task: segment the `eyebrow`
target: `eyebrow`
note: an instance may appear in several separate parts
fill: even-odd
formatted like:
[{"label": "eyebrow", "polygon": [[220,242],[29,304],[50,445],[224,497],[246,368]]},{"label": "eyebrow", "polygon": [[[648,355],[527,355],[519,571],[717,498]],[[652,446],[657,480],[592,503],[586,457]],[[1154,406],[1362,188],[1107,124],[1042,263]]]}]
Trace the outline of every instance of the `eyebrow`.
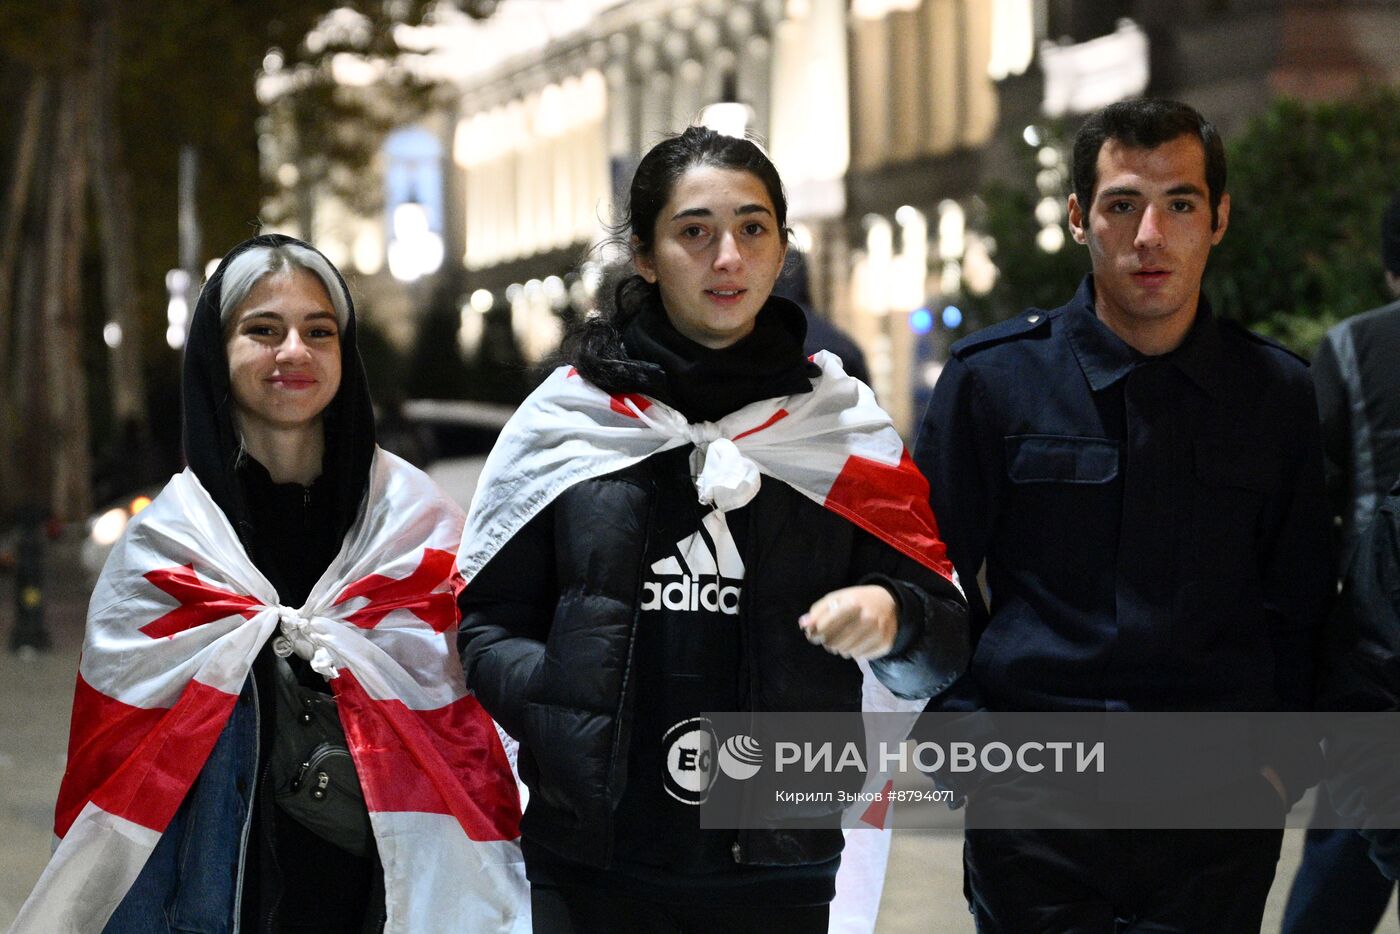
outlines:
[{"label": "eyebrow", "polygon": [[[689,217],[714,217],[714,212],[704,207],[696,207],[679,212],[671,219],[676,220]],[[773,214],[770,210],[762,204],[750,203],[736,208],[734,212],[735,216],[757,213]]]},{"label": "eyebrow", "polygon": [[[1164,193],[1169,196],[1192,195],[1204,198],[1206,193],[1197,185],[1190,183],[1181,183],[1170,188]],[[1098,197],[1115,197],[1122,196],[1139,197],[1143,194],[1139,189],[1129,186],[1116,186],[1100,190]]]},{"label": "eyebrow", "polygon": [[[272,319],[280,322],[284,317],[282,313],[270,310],[263,310],[250,312],[239,319],[239,323],[259,319]],[[317,310],[307,314],[304,320],[321,320],[325,319],[336,320],[336,316],[332,312]]]},{"label": "eyebrow", "polygon": [[1184,183],[1168,189],[1167,195],[1193,195],[1204,198],[1207,194],[1198,186],[1191,183]]}]

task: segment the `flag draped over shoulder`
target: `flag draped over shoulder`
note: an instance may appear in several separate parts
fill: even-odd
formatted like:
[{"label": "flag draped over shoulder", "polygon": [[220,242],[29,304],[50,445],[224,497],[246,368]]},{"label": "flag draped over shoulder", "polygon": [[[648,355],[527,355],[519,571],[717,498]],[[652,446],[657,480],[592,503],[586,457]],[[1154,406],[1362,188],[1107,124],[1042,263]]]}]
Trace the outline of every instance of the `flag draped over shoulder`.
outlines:
[{"label": "flag draped over shoulder", "polygon": [[691,423],[668,405],[639,394],[611,395],[590,384],[570,368],[560,367],[526,400],[509,421],[485,465],[470,510],[458,562],[468,582],[513,535],[563,491],[581,481],[620,470],[657,453],[688,444],[697,445],[692,459],[700,501],[724,510],[742,507],[757,493],[763,474],[776,478],[951,581],[956,580],[929,504],[929,489],[885,411],[879,407],[867,385],[845,374],[837,357],[822,350],[811,359],[823,369],[811,392],[754,402],[714,422]]},{"label": "flag draped over shoulder", "polygon": [[57,849],[14,925],[13,932],[100,931],[133,883],[202,768],[233,709],[256,655],[269,638],[282,640],[330,680],[363,789],[385,875],[387,932],[510,931],[528,927],[528,898],[519,847],[519,797],[493,721],[466,690],[455,644],[461,578],[455,566],[463,516],[422,473],[393,455],[377,450],[364,510],[302,608],[286,607],[248,557],[226,518],[189,470],[176,476],[132,524],[109,558],[93,595],[75,695],[68,763],[56,810]]},{"label": "flag draped over shoulder", "polygon": [[[711,423],[689,423],[683,415],[659,401],[637,394],[609,395],[566,367],[557,368],[511,417],[487,461],[471,505],[458,561],[467,585],[511,537],[562,492],[579,482],[618,471],[663,451],[690,444],[698,499],[723,510],[742,507],[756,495],[764,474],[781,481],[959,586],[930,507],[928,483],[914,464],[892,422],[865,384],[845,373],[838,357],[822,350],[812,357],[822,371],[811,392],[758,401]],[[841,862],[830,919],[831,931],[873,932],[889,847],[888,810],[862,815],[856,825],[883,831],[878,840],[851,848]],[[880,729],[906,732],[925,702],[896,698],[861,662],[864,673],[863,710],[906,713],[903,719],[877,721]],[[866,725],[869,736],[877,735],[874,720]]]}]

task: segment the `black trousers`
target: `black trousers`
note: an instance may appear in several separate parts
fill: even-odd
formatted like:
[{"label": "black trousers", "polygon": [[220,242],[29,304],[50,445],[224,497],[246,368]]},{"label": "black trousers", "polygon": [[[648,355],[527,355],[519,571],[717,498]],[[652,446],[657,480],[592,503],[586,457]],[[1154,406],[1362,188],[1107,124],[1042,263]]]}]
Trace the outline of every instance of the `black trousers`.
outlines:
[{"label": "black trousers", "polygon": [[701,907],[678,905],[641,898],[628,897],[579,886],[531,884],[531,897],[534,934],[628,934],[633,931],[651,934],[827,934],[829,905],[792,907],[775,906]]},{"label": "black trousers", "polygon": [[1265,902],[1273,880],[1282,842],[1282,828],[1254,830],[966,830],[964,850],[965,892],[980,934],[1244,934],[1260,930]]}]

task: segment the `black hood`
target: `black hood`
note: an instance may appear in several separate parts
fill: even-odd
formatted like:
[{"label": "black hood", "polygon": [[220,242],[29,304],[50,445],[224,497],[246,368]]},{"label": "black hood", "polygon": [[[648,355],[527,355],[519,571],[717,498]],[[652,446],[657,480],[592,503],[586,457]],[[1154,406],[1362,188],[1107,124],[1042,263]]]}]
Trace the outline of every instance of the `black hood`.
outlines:
[{"label": "black hood", "polygon": [[[288,236],[269,234],[248,239],[228,252],[204,287],[195,306],[184,354],[182,389],[183,405],[183,448],[188,465],[248,546],[251,540],[252,522],[236,469],[239,447],[221,319],[221,295],[224,273],[231,259],[251,247],[295,244],[312,249],[309,245]],[[356,343],[356,319],[348,289],[338,271],[336,277],[345,293],[349,317],[340,331],[341,375],[340,387],[324,413],[325,447],[321,480],[333,499],[338,537],[343,537],[355,520],[367,487],[375,443],[374,419],[367,381]]]}]

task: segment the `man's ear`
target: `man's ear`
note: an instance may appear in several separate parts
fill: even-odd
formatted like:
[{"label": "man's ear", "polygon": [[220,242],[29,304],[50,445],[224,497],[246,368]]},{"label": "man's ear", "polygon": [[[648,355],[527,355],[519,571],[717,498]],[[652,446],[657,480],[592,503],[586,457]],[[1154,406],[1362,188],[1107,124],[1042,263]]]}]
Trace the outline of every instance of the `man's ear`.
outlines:
[{"label": "man's ear", "polygon": [[1068,200],[1068,222],[1073,239],[1080,244],[1087,243],[1085,228],[1087,219],[1075,193],[1070,193]]},{"label": "man's ear", "polygon": [[1223,192],[1216,213],[1216,225],[1212,237],[1212,245],[1218,245],[1223,237],[1228,226],[1230,203],[1230,195]]},{"label": "man's ear", "polygon": [[632,261],[634,268],[643,279],[650,284],[655,284],[657,280],[655,266],[650,256],[642,252],[640,248],[641,244],[638,237],[632,236],[629,241],[632,257]]}]

